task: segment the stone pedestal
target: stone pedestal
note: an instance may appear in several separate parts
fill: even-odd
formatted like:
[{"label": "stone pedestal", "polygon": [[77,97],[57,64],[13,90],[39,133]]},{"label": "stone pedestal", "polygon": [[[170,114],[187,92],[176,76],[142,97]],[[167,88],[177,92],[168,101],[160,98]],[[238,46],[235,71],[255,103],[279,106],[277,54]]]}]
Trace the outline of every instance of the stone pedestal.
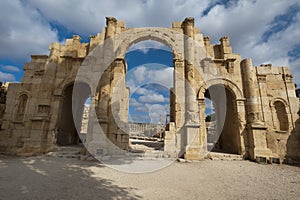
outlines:
[{"label": "stone pedestal", "polygon": [[168,153],[171,157],[177,157],[178,155],[177,142],[176,133],[175,124],[174,122],[170,122],[169,126],[168,131],[165,131],[164,144],[164,151]]},{"label": "stone pedestal", "polygon": [[202,155],[203,153],[202,149],[200,142],[200,138],[199,131],[200,125],[198,124],[187,124],[185,125],[186,131],[186,136],[187,142],[186,151],[184,157],[187,160],[199,160],[203,159],[204,156]]},{"label": "stone pedestal", "polygon": [[262,124],[256,123],[258,124],[252,124],[248,126],[249,131],[250,135],[249,142],[250,140],[250,150],[249,155],[251,160],[256,160],[260,157],[266,158],[268,161],[272,153],[270,149],[267,146],[267,140],[266,136],[267,132],[267,127]]}]

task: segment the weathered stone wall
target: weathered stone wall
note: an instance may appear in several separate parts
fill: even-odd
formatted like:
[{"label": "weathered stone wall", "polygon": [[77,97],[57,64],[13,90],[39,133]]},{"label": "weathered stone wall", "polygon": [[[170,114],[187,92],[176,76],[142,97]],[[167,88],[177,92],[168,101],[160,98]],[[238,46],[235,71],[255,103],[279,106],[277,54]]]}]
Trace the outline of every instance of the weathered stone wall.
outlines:
[{"label": "weathered stone wall", "polygon": [[9,83],[10,82],[4,83],[0,82],[0,131],[3,123],[4,115],[4,114],[6,106],[6,101],[7,91]]}]

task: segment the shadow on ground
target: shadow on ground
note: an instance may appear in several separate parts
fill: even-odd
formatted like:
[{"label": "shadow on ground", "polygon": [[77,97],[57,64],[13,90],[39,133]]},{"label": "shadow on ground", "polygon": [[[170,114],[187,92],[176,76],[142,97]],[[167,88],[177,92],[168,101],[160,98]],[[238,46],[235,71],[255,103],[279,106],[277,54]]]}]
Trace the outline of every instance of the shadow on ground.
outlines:
[{"label": "shadow on ground", "polygon": [[37,157],[23,158],[23,159],[4,156],[0,155],[0,199],[84,199],[142,199],[142,197],[136,194],[137,189],[118,186],[113,181],[106,178],[107,174],[100,174],[100,169],[97,174],[97,169],[103,168],[104,166],[95,162],[84,162],[73,159],[47,158],[41,156]]}]

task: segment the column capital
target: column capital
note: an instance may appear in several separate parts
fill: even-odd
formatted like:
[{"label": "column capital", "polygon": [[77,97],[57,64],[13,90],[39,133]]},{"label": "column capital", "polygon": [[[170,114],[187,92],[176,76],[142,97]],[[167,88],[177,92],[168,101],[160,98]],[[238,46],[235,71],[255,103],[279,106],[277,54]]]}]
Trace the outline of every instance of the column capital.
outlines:
[{"label": "column capital", "polygon": [[185,18],[185,20],[183,22],[184,25],[187,26],[193,26],[194,28],[194,18],[192,17],[189,17]]},{"label": "column capital", "polygon": [[117,19],[113,17],[106,17],[106,24],[107,26],[112,25],[117,25]]}]

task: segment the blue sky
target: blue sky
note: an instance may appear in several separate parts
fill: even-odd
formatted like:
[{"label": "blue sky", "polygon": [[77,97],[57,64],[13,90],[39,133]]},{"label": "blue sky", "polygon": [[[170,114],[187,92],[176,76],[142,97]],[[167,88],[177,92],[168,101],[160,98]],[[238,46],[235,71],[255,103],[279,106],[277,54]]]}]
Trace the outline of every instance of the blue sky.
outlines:
[{"label": "blue sky", "polygon": [[[266,0],[244,0],[236,1],[208,0],[166,0],[162,1],[154,0],[109,1],[99,0],[87,0],[83,1],[77,0],[55,0],[51,1],[41,0],[14,0],[1,2],[0,13],[0,81],[20,81],[23,74],[22,67],[24,63],[30,61],[30,54],[49,54],[48,48],[51,43],[57,41],[63,43],[68,38],[75,34],[80,35],[83,42],[88,42],[89,36],[99,33],[105,25],[105,16],[114,16],[118,19],[126,21],[127,27],[149,27],[153,26],[164,27],[170,27],[173,21],[181,21],[188,16],[195,16],[195,26],[200,28],[202,34],[210,37],[213,43],[219,43],[219,38],[228,35],[234,52],[241,54],[243,58],[251,57],[255,66],[264,63],[271,63],[275,66],[290,66],[296,83],[300,86],[300,5],[299,0],[276,0],[272,1]],[[163,75],[171,72],[168,68],[169,62],[163,55],[162,50],[169,51],[165,47],[156,44],[152,46],[148,43],[152,49],[147,52],[143,51],[129,52],[127,57],[131,63],[132,75],[139,68],[138,72],[143,71],[149,74],[155,74],[155,66],[161,66],[165,73],[159,73],[157,78],[163,82]],[[143,66],[146,58],[152,66]],[[152,90],[146,84],[143,89]],[[138,100],[141,94],[134,94]],[[141,57],[131,60],[131,58]],[[159,105],[164,105],[161,101]]]},{"label": "blue sky", "polygon": [[163,44],[153,41],[147,40],[131,46],[128,51],[125,58],[128,66],[126,77],[127,85],[130,89],[129,116],[129,121],[157,123],[164,123],[166,116],[169,112],[170,96],[170,90],[173,86],[173,55],[169,47],[163,45]]}]

